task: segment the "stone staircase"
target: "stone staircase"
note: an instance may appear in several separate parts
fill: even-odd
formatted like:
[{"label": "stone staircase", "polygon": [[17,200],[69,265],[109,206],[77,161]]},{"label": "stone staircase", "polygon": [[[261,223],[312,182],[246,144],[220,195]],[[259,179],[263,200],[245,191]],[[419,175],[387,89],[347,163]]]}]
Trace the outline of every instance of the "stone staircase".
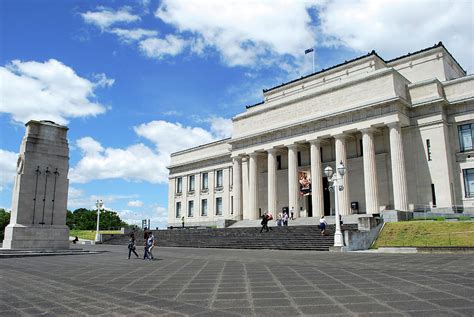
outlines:
[{"label": "stone staircase", "polygon": [[[183,229],[163,230],[153,231],[159,246],[168,247],[218,248],[237,249],[264,249],[328,251],[330,246],[334,245],[334,225],[328,226],[327,235],[322,236],[318,227],[307,225],[305,226],[274,227],[268,232],[260,233],[260,227],[233,228],[217,229]],[[115,237],[103,243],[110,244],[116,244],[127,245],[128,240],[128,236]],[[137,241],[137,246],[144,245],[143,232],[136,233]],[[357,225],[343,225],[342,230],[357,230]]]}]

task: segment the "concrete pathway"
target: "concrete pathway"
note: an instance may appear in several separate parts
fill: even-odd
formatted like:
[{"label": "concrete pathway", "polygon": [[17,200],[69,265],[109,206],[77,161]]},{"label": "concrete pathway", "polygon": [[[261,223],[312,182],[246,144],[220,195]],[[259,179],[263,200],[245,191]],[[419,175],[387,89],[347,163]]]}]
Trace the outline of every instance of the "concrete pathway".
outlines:
[{"label": "concrete pathway", "polygon": [[312,316],[317,314],[344,316],[458,316],[474,316],[474,256],[469,254],[413,254],[339,253],[293,251],[156,248],[154,252],[156,261],[128,260],[126,246],[94,245],[83,248],[110,252],[92,255],[0,259],[0,316],[33,315],[62,316],[67,315],[140,316]]}]

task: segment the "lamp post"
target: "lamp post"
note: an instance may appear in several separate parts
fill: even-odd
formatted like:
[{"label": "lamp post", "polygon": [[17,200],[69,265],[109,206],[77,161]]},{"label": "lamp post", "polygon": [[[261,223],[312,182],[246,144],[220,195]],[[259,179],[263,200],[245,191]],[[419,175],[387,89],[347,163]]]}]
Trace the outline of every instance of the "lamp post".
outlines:
[{"label": "lamp post", "polygon": [[99,228],[100,216],[100,210],[101,210],[103,206],[103,202],[102,200],[98,200],[96,201],[97,213],[97,225],[96,229],[95,242],[100,242]]},{"label": "lamp post", "polygon": [[328,166],[323,170],[328,179],[333,185],[328,188],[335,193],[335,221],[336,227],[334,239],[334,247],[342,247],[344,246],[340,223],[339,212],[338,191],[343,191],[345,187],[341,184],[346,171],[346,167],[344,165],[342,160],[336,168],[337,172],[335,174],[330,166]]}]

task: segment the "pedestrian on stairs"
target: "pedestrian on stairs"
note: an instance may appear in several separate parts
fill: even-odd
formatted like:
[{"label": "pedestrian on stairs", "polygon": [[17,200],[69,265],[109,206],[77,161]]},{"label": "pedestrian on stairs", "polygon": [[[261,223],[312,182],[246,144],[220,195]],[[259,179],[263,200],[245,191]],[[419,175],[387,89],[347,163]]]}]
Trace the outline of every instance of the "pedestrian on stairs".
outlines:
[{"label": "pedestrian on stairs", "polygon": [[261,223],[262,227],[260,233],[262,233],[265,228],[267,233],[268,232],[269,232],[268,224],[269,218],[267,214],[266,213],[262,216],[262,220]]},{"label": "pedestrian on stairs", "polygon": [[322,215],[319,221],[319,227],[321,231],[321,235],[325,235],[326,231],[324,230],[326,230],[327,222],[325,218],[324,219],[324,215]]},{"label": "pedestrian on stairs", "polygon": [[283,226],[288,226],[288,217],[289,219],[288,214],[289,213],[285,212],[283,214],[282,223],[283,221]]}]

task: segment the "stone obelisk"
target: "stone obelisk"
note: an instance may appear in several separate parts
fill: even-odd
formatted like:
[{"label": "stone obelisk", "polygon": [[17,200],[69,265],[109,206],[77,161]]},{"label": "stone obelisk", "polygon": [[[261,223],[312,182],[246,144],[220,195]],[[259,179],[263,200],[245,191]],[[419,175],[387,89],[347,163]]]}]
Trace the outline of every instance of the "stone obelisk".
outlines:
[{"label": "stone obelisk", "polygon": [[69,249],[69,231],[66,222],[68,187],[69,151],[67,137],[68,128],[49,121],[38,121],[30,120],[26,125],[26,132],[21,144],[13,190],[11,218],[10,223],[5,229],[5,237],[3,243],[3,249]]}]

